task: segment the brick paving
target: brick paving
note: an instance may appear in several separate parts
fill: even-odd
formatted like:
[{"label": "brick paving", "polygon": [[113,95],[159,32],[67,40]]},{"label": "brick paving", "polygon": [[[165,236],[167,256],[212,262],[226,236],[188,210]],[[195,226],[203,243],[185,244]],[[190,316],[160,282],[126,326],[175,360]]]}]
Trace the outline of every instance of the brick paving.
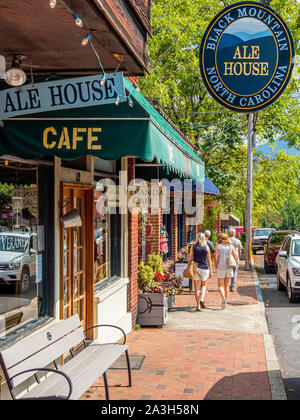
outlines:
[{"label": "brick paving", "polygon": [[[112,400],[240,400],[271,400],[263,338],[262,334],[252,334],[241,332],[222,331],[218,330],[171,329],[144,328],[130,333],[128,339],[130,354],[146,356],[143,364],[140,370],[133,370],[133,388],[127,388],[127,372],[123,370],[109,370],[108,379],[110,386],[110,396]],[[230,301],[251,304],[256,304],[256,293],[252,276],[248,273],[240,271],[239,281],[237,292],[230,294]],[[103,380],[99,379],[97,383],[87,391],[83,398],[92,400],[105,399]],[[218,294],[215,280],[211,280],[206,300],[207,306],[220,305],[220,298]],[[175,305],[179,307],[195,307],[193,293],[185,292],[182,296],[177,296]],[[214,316],[221,316],[218,310]]]}]

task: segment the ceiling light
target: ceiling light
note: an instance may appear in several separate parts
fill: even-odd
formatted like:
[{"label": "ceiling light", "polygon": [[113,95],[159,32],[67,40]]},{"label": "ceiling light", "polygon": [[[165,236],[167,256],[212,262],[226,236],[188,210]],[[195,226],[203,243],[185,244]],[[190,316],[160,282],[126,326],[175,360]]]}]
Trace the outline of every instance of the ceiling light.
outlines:
[{"label": "ceiling light", "polygon": [[5,79],[6,83],[12,86],[19,86],[23,85],[26,81],[27,77],[25,72],[21,69],[21,61],[18,57],[14,56],[12,63],[12,65],[10,69],[6,71],[5,75]]}]

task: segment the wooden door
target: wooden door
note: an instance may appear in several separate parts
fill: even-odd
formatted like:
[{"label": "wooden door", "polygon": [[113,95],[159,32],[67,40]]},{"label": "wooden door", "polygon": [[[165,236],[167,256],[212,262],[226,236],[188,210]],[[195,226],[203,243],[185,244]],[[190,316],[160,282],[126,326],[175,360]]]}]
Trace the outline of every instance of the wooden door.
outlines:
[{"label": "wooden door", "polygon": [[65,184],[62,184],[62,209],[61,214],[65,215],[75,208],[81,216],[82,226],[70,228],[61,227],[61,319],[66,319],[77,313],[78,314],[84,328],[91,326],[93,317],[93,306],[92,302],[93,298],[93,280],[91,272],[89,268],[93,260],[91,253],[93,241],[93,236],[91,215],[93,202],[90,200],[91,196],[92,187],[84,187]]}]

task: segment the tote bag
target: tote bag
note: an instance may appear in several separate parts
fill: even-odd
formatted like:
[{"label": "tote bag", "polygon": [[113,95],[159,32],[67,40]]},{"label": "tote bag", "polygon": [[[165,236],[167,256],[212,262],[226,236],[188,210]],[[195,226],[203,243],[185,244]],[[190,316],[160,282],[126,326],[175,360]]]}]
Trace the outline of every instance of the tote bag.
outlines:
[{"label": "tote bag", "polygon": [[187,268],[184,270],[183,275],[184,278],[194,279],[197,271],[198,264],[195,262],[193,261],[189,263]]},{"label": "tote bag", "polygon": [[230,253],[228,259],[228,266],[231,268],[236,268],[237,266],[236,262],[232,254],[232,248],[231,246]]}]

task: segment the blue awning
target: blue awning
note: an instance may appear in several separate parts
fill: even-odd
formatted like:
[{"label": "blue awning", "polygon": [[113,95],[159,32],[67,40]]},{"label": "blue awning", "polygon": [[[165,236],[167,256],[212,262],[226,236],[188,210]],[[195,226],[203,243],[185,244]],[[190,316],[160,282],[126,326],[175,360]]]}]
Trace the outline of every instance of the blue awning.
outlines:
[{"label": "blue awning", "polygon": [[[179,181],[176,183],[177,182],[173,183],[172,182],[171,191],[183,191],[184,189],[187,191],[196,191],[196,183],[194,182],[189,182]],[[204,194],[217,195],[221,195],[221,193],[217,186],[213,183],[207,175],[205,175],[204,188]]]},{"label": "blue awning", "polygon": [[204,193],[207,194],[215,195],[219,195],[221,194],[219,189],[218,188],[210,179],[206,174],[205,176],[204,189]]}]

